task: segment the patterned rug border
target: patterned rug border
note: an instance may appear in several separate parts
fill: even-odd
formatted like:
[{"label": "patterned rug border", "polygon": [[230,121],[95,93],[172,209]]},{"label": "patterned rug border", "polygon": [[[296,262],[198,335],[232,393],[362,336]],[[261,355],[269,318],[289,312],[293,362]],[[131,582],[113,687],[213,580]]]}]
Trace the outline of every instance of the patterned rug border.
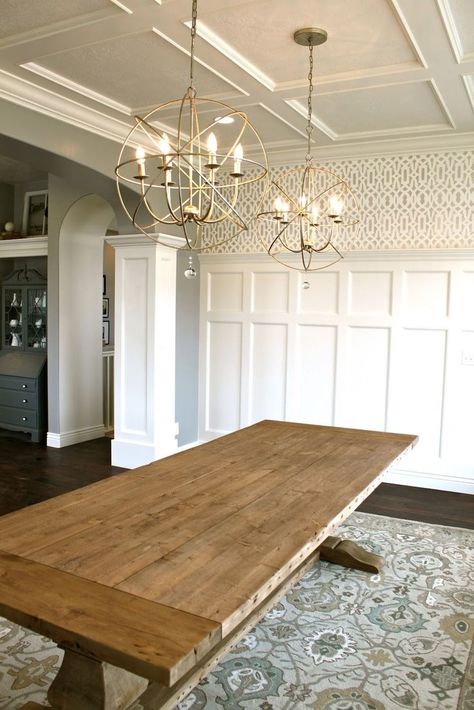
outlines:
[{"label": "patterned rug border", "polygon": [[[408,518],[401,518],[393,516],[371,513],[355,510],[348,518],[341,523],[341,526],[348,523],[353,515],[359,515],[376,518],[380,518],[408,523],[412,523],[418,525],[424,525],[436,528],[445,528],[455,530],[474,535],[474,528],[468,528],[456,526],[438,524],[430,522],[416,520]],[[473,504],[474,506],[474,499]]]}]

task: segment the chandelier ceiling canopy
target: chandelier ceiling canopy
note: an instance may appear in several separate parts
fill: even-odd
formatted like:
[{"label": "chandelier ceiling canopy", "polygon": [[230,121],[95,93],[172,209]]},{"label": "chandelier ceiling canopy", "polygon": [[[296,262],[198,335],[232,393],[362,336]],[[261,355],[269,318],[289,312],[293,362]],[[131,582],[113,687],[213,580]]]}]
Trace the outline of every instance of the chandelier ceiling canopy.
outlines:
[{"label": "chandelier ceiling canopy", "polygon": [[156,241],[171,246],[160,233],[170,227],[180,227],[185,241],[182,248],[194,250],[210,249],[230,240],[248,228],[248,203],[258,203],[260,189],[265,187],[268,170],[266,151],[258,134],[245,113],[216,100],[198,97],[194,85],[194,50],[197,16],[197,0],[192,0],[192,11],[189,85],[183,97],[160,105],[143,117],[135,116],[135,124],[129,133],[121,149],[115,170],[119,197],[125,211],[135,228]]},{"label": "chandelier ceiling canopy", "polygon": [[288,268],[307,271],[315,271],[328,267],[343,258],[341,249],[348,246],[350,230],[359,223],[359,206],[351,188],[345,180],[328,169],[314,165],[311,153],[311,144],[313,128],[312,113],[313,71],[313,48],[327,41],[327,33],[323,29],[310,27],[298,30],[294,34],[295,43],[309,47],[308,101],[307,122],[307,152],[304,164],[286,171],[272,181],[262,196],[257,215],[260,240],[268,254]]}]

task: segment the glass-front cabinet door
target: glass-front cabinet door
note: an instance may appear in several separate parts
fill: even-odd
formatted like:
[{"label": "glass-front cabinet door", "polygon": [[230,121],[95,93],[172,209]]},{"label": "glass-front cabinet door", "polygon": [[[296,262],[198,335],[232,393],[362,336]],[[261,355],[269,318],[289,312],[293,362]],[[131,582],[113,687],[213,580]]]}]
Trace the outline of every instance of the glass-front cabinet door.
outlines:
[{"label": "glass-front cabinet door", "polygon": [[3,340],[3,347],[15,349],[24,349],[23,326],[23,288],[4,288],[4,317]]},{"label": "glass-front cabinet door", "polygon": [[46,302],[47,294],[46,287],[39,287],[33,286],[26,289],[27,297],[27,349],[38,349],[45,350],[47,342],[47,311]]},{"label": "glass-front cabinet door", "polygon": [[[39,272],[25,268],[14,272],[11,276],[4,281],[2,291],[2,348],[10,350],[24,350],[45,351],[47,347],[47,294],[46,279],[43,280]],[[31,277],[34,276],[35,283]]]}]

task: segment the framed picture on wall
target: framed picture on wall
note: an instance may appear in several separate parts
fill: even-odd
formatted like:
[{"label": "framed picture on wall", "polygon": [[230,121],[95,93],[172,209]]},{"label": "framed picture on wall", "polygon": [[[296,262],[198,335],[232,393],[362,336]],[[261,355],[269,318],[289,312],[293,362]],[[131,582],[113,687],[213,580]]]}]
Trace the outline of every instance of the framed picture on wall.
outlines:
[{"label": "framed picture on wall", "polygon": [[25,193],[24,202],[22,233],[26,236],[38,236],[48,234],[48,190],[40,190],[38,191],[30,191]]},{"label": "framed picture on wall", "polygon": [[103,345],[107,345],[109,344],[110,334],[110,321],[105,319],[102,323],[102,343]]},{"label": "framed picture on wall", "polygon": [[102,314],[103,319],[108,319],[109,317],[109,298],[107,297],[103,297],[103,301]]}]

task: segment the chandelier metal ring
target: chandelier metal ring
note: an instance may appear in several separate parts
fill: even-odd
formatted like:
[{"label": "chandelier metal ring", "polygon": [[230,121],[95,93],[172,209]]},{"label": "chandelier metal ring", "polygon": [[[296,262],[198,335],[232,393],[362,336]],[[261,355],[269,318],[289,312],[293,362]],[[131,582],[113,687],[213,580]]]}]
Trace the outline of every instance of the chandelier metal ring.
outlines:
[{"label": "chandelier metal ring", "polygon": [[175,243],[170,244],[160,232],[163,226],[181,228],[184,240],[181,248],[199,251],[212,249],[226,243],[248,228],[253,215],[248,215],[248,205],[257,203],[259,195],[255,188],[260,181],[264,190],[268,173],[268,158],[262,141],[246,113],[217,100],[197,96],[194,84],[194,50],[197,16],[197,0],[192,0],[190,68],[190,82],[184,97],[163,103],[142,117],[137,117],[122,146],[115,171],[119,199],[126,214],[136,229],[157,242],[176,248]]}]

